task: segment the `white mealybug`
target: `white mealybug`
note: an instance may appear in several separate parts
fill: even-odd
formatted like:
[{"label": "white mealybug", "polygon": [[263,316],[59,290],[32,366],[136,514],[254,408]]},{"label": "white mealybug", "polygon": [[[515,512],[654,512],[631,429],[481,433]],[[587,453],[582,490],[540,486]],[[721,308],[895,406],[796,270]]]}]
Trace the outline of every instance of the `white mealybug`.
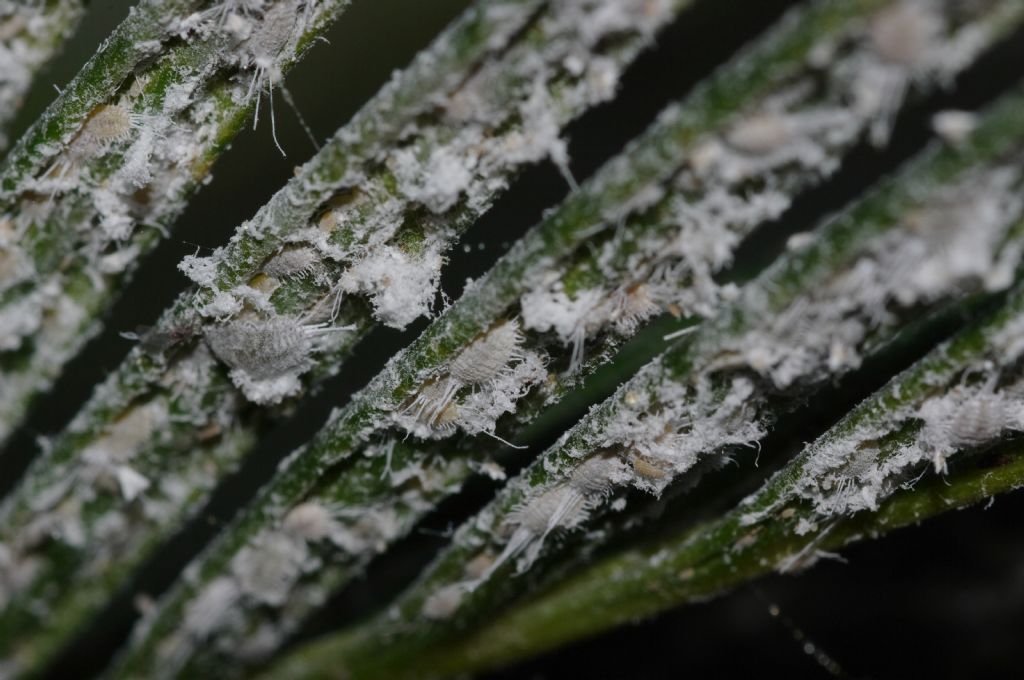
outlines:
[{"label": "white mealybug", "polygon": [[[34,269],[27,255],[17,244],[18,237],[10,220],[0,218],[0,289],[5,289],[16,282],[30,277]],[[0,339],[0,349],[14,349],[10,345],[13,341],[20,345],[21,339],[14,340],[13,333],[5,339]]]},{"label": "white mealybug", "polygon": [[942,29],[941,19],[922,0],[907,0],[883,11],[874,18],[870,30],[871,41],[876,52],[887,61],[904,66],[912,66],[919,61],[931,44],[934,38]]},{"label": "white mealybug", "polygon": [[975,448],[995,443],[1005,431],[1024,429],[1024,405],[1018,400],[1004,392],[994,390],[994,382],[990,382],[980,388],[956,388],[945,395],[928,400],[918,410],[918,415],[925,423],[921,436],[922,443],[932,452],[933,463],[936,473],[946,473],[946,457],[962,448]]},{"label": "white mealybug", "polygon": [[317,349],[317,338],[329,333],[351,330],[351,327],[332,327],[321,325],[305,325],[295,318],[280,316],[267,319],[242,319],[209,326],[204,331],[205,338],[214,355],[233,369],[231,376],[236,385],[245,392],[247,398],[257,403],[275,403],[299,390],[298,377],[312,366],[311,354]]},{"label": "white mealybug", "polygon": [[265,86],[272,93],[272,85],[280,81],[281,73],[276,61],[278,56],[290,38],[297,20],[295,3],[284,2],[276,4],[266,13],[258,23],[258,27],[246,42],[241,59],[243,68],[253,70],[246,98],[256,97],[257,117],[260,95]]},{"label": "white mealybug", "polygon": [[333,519],[328,509],[319,503],[313,502],[304,502],[291,509],[284,519],[283,524],[284,530],[290,535],[297,536],[307,541],[318,541],[328,536],[333,524]]},{"label": "white mealybug", "polygon": [[115,468],[115,473],[119,488],[125,501],[132,501],[149,488],[151,484],[150,480],[132,468],[126,465],[122,465]]},{"label": "white mealybug", "polygon": [[493,564],[495,560],[495,555],[487,551],[483,551],[467,563],[465,569],[465,574],[471,579],[479,579]]},{"label": "white mealybug", "polygon": [[[241,68],[253,72],[245,97],[246,101],[251,101],[255,96],[253,130],[258,124],[260,103],[263,91],[267,91],[270,113],[272,137],[277,148],[282,155],[286,155],[277,139],[273,103],[273,92],[275,85],[279,87],[287,103],[294,109],[294,103],[288,91],[283,84],[283,77],[279,63],[280,55],[293,36],[300,35],[309,19],[313,4],[312,0],[306,2],[304,10],[300,11],[301,2],[297,0],[276,3],[268,9],[259,20],[254,21],[255,26],[242,45],[239,60]],[[299,122],[316,147],[316,141],[305,122],[299,114]]]},{"label": "white mealybug", "polygon": [[877,62],[865,66],[857,88],[857,108],[875,118],[870,129],[870,140],[877,147],[887,142],[895,115],[901,106],[910,82],[921,73],[941,45],[941,36],[946,27],[943,16],[936,11],[934,4],[920,0],[905,0],[876,14],[869,28],[869,40]]},{"label": "white mealybug", "polygon": [[545,489],[532,498],[524,500],[510,512],[503,528],[511,531],[504,550],[486,569],[476,582],[484,581],[504,563],[522,554],[525,558],[518,568],[520,573],[535,561],[544,542],[552,532],[572,529],[587,520],[591,511],[607,498],[615,484],[629,478],[628,466],[615,455],[598,455],[581,462],[564,483]]},{"label": "white mealybug", "polygon": [[458,415],[457,407],[453,402],[456,394],[465,387],[483,387],[496,379],[515,361],[524,357],[521,348],[523,339],[517,320],[501,322],[476,339],[451,360],[443,376],[426,384],[419,392],[403,413],[414,417],[419,423],[446,434],[453,431]]},{"label": "white mealybug", "polygon": [[286,247],[266,261],[262,269],[263,273],[276,279],[283,279],[291,277],[296,277],[300,278],[308,276],[315,272],[320,261],[320,257],[314,249],[309,247]]},{"label": "white mealybug", "polygon": [[959,146],[964,144],[977,127],[978,123],[978,115],[969,111],[951,110],[937,112],[931,119],[931,126],[934,132],[947,143],[953,146]]},{"label": "white mealybug", "polygon": [[186,609],[183,616],[182,631],[195,640],[206,640],[212,632],[218,629],[233,612],[237,611],[235,607],[242,594],[236,579],[230,576],[221,576],[208,583]]},{"label": "white mealybug", "polygon": [[664,469],[648,458],[641,455],[637,455],[631,459],[631,462],[634,473],[644,480],[653,481],[657,482],[666,478],[669,473]]},{"label": "white mealybug", "polygon": [[256,380],[270,379],[285,373],[301,369],[308,363],[312,347],[311,333],[304,326],[290,318],[278,317],[265,320],[237,320],[205,329],[205,338],[215,355],[234,369],[244,371]]},{"label": "white mealybug", "polygon": [[1013,416],[1020,406],[1011,404],[1001,397],[991,393],[982,393],[964,403],[960,409],[953,417],[950,423],[951,438],[953,443],[964,446],[978,446],[990,443],[1014,420]]},{"label": "white mealybug", "polygon": [[552,531],[560,527],[570,527],[586,519],[587,515],[587,494],[573,485],[567,484],[554,487],[543,492],[538,496],[515,508],[509,517],[509,524],[517,527],[517,531],[523,529],[533,537],[542,540]]},{"label": "white mealybug", "polygon": [[449,618],[457,611],[470,588],[465,583],[455,583],[441,587],[425,600],[421,608],[421,615],[430,620],[441,620]]},{"label": "white mealybug", "polygon": [[242,593],[259,602],[276,607],[285,603],[293,585],[300,576],[308,556],[308,552],[305,542],[278,531],[265,531],[236,554],[231,564],[231,571]]},{"label": "white mealybug", "polygon": [[460,414],[458,405],[450,401],[440,412],[435,414],[430,422],[431,427],[436,431],[446,436],[452,435],[456,430],[458,425]]},{"label": "white mealybug", "polygon": [[817,234],[813,232],[798,232],[789,236],[786,241],[786,250],[793,252],[798,252],[806,250],[814,243],[817,238]]},{"label": "white mealybug", "polygon": [[736,150],[744,154],[757,155],[769,154],[786,144],[791,138],[791,128],[784,116],[777,113],[766,112],[757,114],[742,120],[733,126],[725,138],[726,142]]},{"label": "white mealybug", "polygon": [[589,457],[579,465],[570,477],[569,484],[574,488],[587,495],[590,500],[602,499],[608,495],[614,483],[618,480],[624,479],[623,475],[627,469],[627,465],[617,456],[608,454],[602,454]]},{"label": "white mealybug", "polygon": [[647,284],[639,283],[622,288],[613,293],[610,318],[619,333],[629,336],[635,333],[640,326],[652,316],[660,312],[661,308],[652,297],[650,288]]},{"label": "white mealybug", "polygon": [[95,148],[109,143],[127,138],[133,126],[133,116],[130,111],[119,105],[101,105],[94,110],[84,125],[75,141],[81,145]]},{"label": "white mealybug", "polygon": [[465,385],[482,385],[495,378],[514,359],[521,357],[520,348],[523,338],[517,321],[512,320],[501,323],[470,344],[451,362],[448,372],[451,378]]},{"label": "white mealybug", "polygon": [[128,139],[132,131],[141,125],[141,116],[118,104],[102,104],[93,109],[79,131],[68,145],[66,152],[56,159],[42,177],[46,178],[63,176],[77,164],[87,159],[103,155],[114,143]]},{"label": "white mealybug", "polygon": [[447,436],[454,433],[457,416],[457,407],[452,402],[455,392],[462,386],[446,378],[429,382],[420,389],[411,404],[403,410],[401,414],[413,416],[417,422],[424,425]]},{"label": "white mealybug", "polygon": [[585,521],[588,516],[588,499],[586,494],[568,484],[562,484],[545,490],[531,499],[526,500],[512,510],[503,526],[507,530],[511,530],[505,548],[473,585],[486,581],[502,565],[524,553],[525,560],[519,565],[518,572],[522,572],[535,560],[544,541],[551,532],[561,529],[569,529]]}]

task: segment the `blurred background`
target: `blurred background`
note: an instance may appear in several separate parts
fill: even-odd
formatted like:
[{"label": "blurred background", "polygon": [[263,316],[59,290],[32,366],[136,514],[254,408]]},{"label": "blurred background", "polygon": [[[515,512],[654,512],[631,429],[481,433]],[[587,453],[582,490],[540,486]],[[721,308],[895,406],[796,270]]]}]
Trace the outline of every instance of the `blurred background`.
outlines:
[{"label": "blurred background", "polygon": [[[692,606],[571,647],[493,676],[497,678],[636,678],[717,677],[753,673],[782,677],[904,678],[1019,677],[1024,635],[1024,535],[1020,530],[1024,493],[998,499],[991,507],[970,509],[848,549],[840,561],[825,561],[801,575],[768,578],[710,602]],[[175,267],[182,256],[222,245],[240,222],[251,216],[315,150],[295,115],[279,96],[275,105],[277,136],[288,157],[274,147],[265,103],[258,129],[241,134],[166,242],[145,263],[109,317],[105,332],[78,358],[9,448],[21,465],[27,462],[36,436],[57,431],[131,346],[117,334],[150,324],[186,283]],[[714,0],[704,0],[664,34],[627,73],[619,96],[569,127],[573,175],[581,181],[647,125],[661,107],[679,96],[794,3],[774,0],[746,3],[742,14]],[[316,140],[326,139],[467,4],[467,0],[355,0],[340,22],[291,74],[286,84]],[[365,383],[390,355],[420,331],[422,323],[404,333],[378,328],[343,371],[261,445],[250,465],[228,483],[194,525],[145,570],[135,586],[104,614],[99,625],[56,664],[55,677],[84,677],[100,666],[132,623],[134,594],[162,590],[221,522],[272,473],[278,460],[319,428],[332,408]],[[836,178],[801,200],[780,220],[759,230],[738,259],[752,267],[779,249],[787,234],[807,229],[896,166],[927,140],[929,113],[946,107],[975,108],[1017,79],[1024,56],[1024,40],[1019,36],[961,78],[955,89],[907,112],[898,123],[892,149],[857,151]],[[453,297],[569,190],[553,166],[541,165],[528,171],[452,253],[443,284]],[[493,489],[480,481],[429,519],[425,527],[375,566],[372,577],[339,596],[303,635],[310,636],[371,612],[406,583],[443,543],[443,532],[485,502]],[[12,132],[22,132],[126,14],[131,0],[92,0],[88,15],[63,55],[34,88]],[[764,473],[802,442],[813,438],[878,384],[860,374],[840,384],[769,443],[760,457]],[[576,415],[571,408],[555,417],[549,435],[539,437],[530,451],[515,454],[521,466]],[[900,369],[921,347],[895,350],[882,360],[886,372]],[[734,497],[742,492],[725,475],[717,488]],[[615,386],[597,383],[592,394],[599,396]]]}]

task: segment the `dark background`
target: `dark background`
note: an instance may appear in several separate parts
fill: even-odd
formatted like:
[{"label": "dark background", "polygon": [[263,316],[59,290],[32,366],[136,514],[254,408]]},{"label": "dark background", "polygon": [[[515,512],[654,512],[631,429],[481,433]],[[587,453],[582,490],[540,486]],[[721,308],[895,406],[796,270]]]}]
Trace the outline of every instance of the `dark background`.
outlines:
[{"label": "dark background", "polygon": [[[970,508],[844,551],[845,563],[825,562],[799,576],[771,577],[708,603],[694,605],[576,645],[494,675],[498,678],[622,677],[626,678],[731,677],[742,673],[784,677],[826,677],[838,668],[848,677],[895,678],[1020,677],[1024,652],[1024,541],[1018,528],[1024,497],[1018,494],[998,499],[990,509]],[[146,262],[110,315],[106,332],[92,342],[4,453],[11,465],[23,465],[32,454],[34,436],[57,431],[130,347],[117,333],[150,323],[186,284],[174,266],[182,256],[225,242],[236,225],[253,214],[313,151],[294,114],[278,99],[277,135],[289,157],[283,159],[272,142],[265,114],[258,130],[244,132],[216,167],[214,180],[198,194],[171,237]],[[681,95],[793,3],[777,0],[744,3],[742,13],[715,0],[704,0],[659,38],[658,44],[627,72],[618,99],[588,114],[569,129],[573,174],[581,180],[647,125],[661,107]],[[356,0],[328,36],[330,45],[317,45],[286,82],[317,139],[325,139],[467,4],[467,0]],[[278,460],[319,428],[331,407],[344,401],[421,328],[421,324],[404,333],[383,329],[370,336],[341,374],[260,445],[248,466],[219,492],[199,521],[167,547],[88,635],[54,665],[53,677],[82,677],[102,666],[132,622],[132,592],[160,592],[225,519],[272,473]],[[896,166],[926,141],[928,114],[952,106],[973,108],[1013,84],[1024,61],[1024,42],[1019,35],[960,80],[955,90],[924,103],[901,117],[892,147],[884,152],[856,150],[837,177],[799,201],[779,222],[760,229],[738,256],[739,265],[756,266],[776,253],[786,234],[808,228]],[[443,285],[456,295],[466,277],[477,276],[568,189],[556,169],[543,164],[527,172],[453,252]],[[313,635],[369,612],[404,584],[443,542],[435,535],[483,503],[494,489],[479,483],[428,520],[427,527],[374,567],[374,576],[342,595],[304,634]],[[131,4],[128,0],[93,0],[88,16],[64,55],[45,73],[15,126],[24,129],[122,18]],[[868,370],[833,388],[820,407],[791,419],[792,434],[766,446],[765,456],[782,455],[800,441],[812,439],[885,378]],[[913,353],[895,354],[883,368],[889,373],[912,359]],[[831,672],[818,663],[807,644],[835,660]],[[779,606],[781,616],[769,615],[769,604]]]}]

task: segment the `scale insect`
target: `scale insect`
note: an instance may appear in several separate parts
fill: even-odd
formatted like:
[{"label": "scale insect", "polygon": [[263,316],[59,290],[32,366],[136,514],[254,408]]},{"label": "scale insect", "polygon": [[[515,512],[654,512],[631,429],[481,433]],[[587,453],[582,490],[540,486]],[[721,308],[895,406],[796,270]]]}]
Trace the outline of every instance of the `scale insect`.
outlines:
[{"label": "scale insect", "polygon": [[513,507],[498,532],[504,531],[508,539],[504,549],[472,584],[471,588],[486,580],[505,563],[521,555],[525,558],[518,566],[517,573],[522,573],[535,561],[544,542],[551,533],[572,529],[587,521],[592,510],[608,499],[616,485],[630,480],[628,465],[616,455],[599,454],[582,461],[564,482],[545,489]]},{"label": "scale insect", "polygon": [[92,110],[85,122],[61,155],[57,157],[42,175],[43,180],[64,177],[83,161],[100,156],[106,152],[112,145],[130,138],[133,131],[140,128],[144,122],[144,117],[119,104],[101,104]]},{"label": "scale insect", "polygon": [[[244,71],[251,71],[249,85],[244,97],[245,102],[254,101],[253,130],[258,126],[260,106],[263,92],[267,92],[273,142],[282,156],[287,156],[277,138],[273,99],[275,85],[280,90],[286,102],[295,112],[303,129],[315,147],[320,148],[309,127],[299,112],[290,93],[284,86],[281,65],[281,56],[288,44],[303,34],[311,20],[315,0],[307,0],[304,7],[300,7],[303,3],[297,0],[276,3],[266,10],[260,18],[243,19],[252,22],[254,29],[243,45],[239,65]],[[239,4],[252,5],[257,3],[236,0]]]},{"label": "scale insect", "polygon": [[292,277],[304,278],[315,273],[321,261],[320,257],[315,249],[308,247],[289,247],[282,250],[267,260],[262,269],[265,274],[279,280]]},{"label": "scale insect", "polygon": [[250,400],[259,403],[274,403],[298,390],[298,376],[313,366],[312,354],[318,350],[320,338],[328,334],[353,330],[351,326],[329,326],[325,324],[306,325],[296,318],[278,316],[266,319],[240,319],[207,327],[204,331],[204,337],[213,354],[232,369],[231,378]]},{"label": "scale insect", "polygon": [[868,38],[876,59],[875,63],[866,68],[861,89],[863,102],[878,115],[869,130],[870,141],[876,146],[882,146],[888,141],[896,114],[902,105],[910,84],[930,67],[941,51],[946,26],[942,16],[935,9],[934,4],[921,0],[906,0],[877,14],[870,25]]},{"label": "scale insect", "polygon": [[917,414],[926,424],[920,438],[926,449],[932,451],[932,461],[936,474],[945,474],[947,470],[947,456],[961,449],[967,448],[971,449],[993,444],[1007,431],[1018,431],[1024,429],[1024,404],[1005,390],[996,391],[994,378],[978,388],[959,387],[947,395],[930,400],[922,405]]},{"label": "scale insect", "polygon": [[417,422],[432,429],[445,433],[453,432],[458,413],[454,399],[459,391],[468,387],[484,387],[494,382],[515,362],[526,358],[522,350],[523,337],[517,320],[509,320],[496,325],[465,348],[450,362],[444,375],[421,388],[410,404],[402,410],[402,414],[414,417]]}]

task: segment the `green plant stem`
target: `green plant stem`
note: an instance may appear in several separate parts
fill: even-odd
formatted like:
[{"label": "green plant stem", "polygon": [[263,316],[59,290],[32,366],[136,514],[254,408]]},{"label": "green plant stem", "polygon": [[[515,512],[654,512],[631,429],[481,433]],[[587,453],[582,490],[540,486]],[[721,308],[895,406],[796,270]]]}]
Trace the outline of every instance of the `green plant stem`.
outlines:
[{"label": "green plant stem", "polygon": [[[768,424],[790,399],[806,398],[826,382],[850,370],[930,309],[959,301],[978,286],[975,274],[929,282],[926,298],[914,293],[914,277],[895,276],[885,259],[896,256],[912,272],[951,269],[939,264],[949,251],[937,223],[964,238],[993,238],[993,259],[1009,252],[1009,278],[1017,264],[1024,227],[1019,199],[1020,155],[1024,129],[1015,118],[1021,94],[1006,97],[984,116],[976,134],[964,148],[929,153],[832,224],[804,249],[787,255],[741,292],[737,302],[675,349],[645,369],[599,406],[499,493],[497,499],[457,531],[450,547],[384,615],[355,629],[337,666],[353,677],[385,677],[419,668],[418,659],[474,625],[486,614],[524,591],[522,571],[535,576],[565,542],[556,540],[561,532],[597,527],[630,485],[657,493],[673,478],[682,478],[700,460],[759,440]],[[1007,211],[987,237],[981,237],[977,215],[1006,200]],[[1014,179],[991,195],[976,194],[1000,175]],[[928,236],[923,240],[907,223],[917,224]],[[951,216],[948,201],[965,209]],[[962,204],[970,194],[974,206]]]},{"label": "green plant stem", "polygon": [[[676,169],[686,157],[682,149],[696,146],[738,111],[753,112],[780,82],[800,81],[801,61],[818,39],[845,35],[845,30],[877,5],[823,3],[803,25],[791,17],[789,23],[722,73],[680,110],[673,110],[623,157],[600,172],[438,319],[321,433],[310,449],[294,453],[286,469],[265,489],[255,507],[196,565],[197,579],[180,585],[163,603],[158,615],[143,625],[143,631],[117,673],[143,675],[157,665],[156,648],[180,657],[201,646],[219,673],[232,664],[232,652],[254,635],[285,631],[302,615],[324,600],[325,594],[359,573],[371,556],[402,534],[485,460],[478,442],[443,446],[402,442],[401,435],[380,441],[378,433],[395,425],[391,419],[426,383],[443,375],[446,363],[489,328],[516,314],[516,304],[538,279],[565,270],[563,282],[578,282],[601,255],[569,257],[583,240],[594,242],[599,226],[623,225],[624,241],[608,240],[609,252],[623,251],[620,244],[680,227],[678,218],[657,220],[671,200],[642,205],[635,218],[616,209],[624,203],[635,206],[638,195],[674,196],[677,187],[657,187],[671,177],[686,187],[686,178],[676,178]],[[201,639],[191,637],[181,624],[215,595],[227,593],[245,562],[260,562],[262,551],[297,537],[287,534],[290,513],[304,503],[303,511],[334,513],[332,526],[344,533],[347,545],[333,546],[320,535],[308,553],[327,565],[274,586],[274,604],[259,593],[234,592],[231,600],[236,616],[204,631]],[[793,192],[820,179],[810,172],[769,166],[746,180],[786,187]],[[621,271],[598,270],[591,278],[609,280],[606,295],[651,275],[634,260]],[[820,113],[828,102],[846,97],[839,84],[794,107],[793,115]],[[828,151],[839,156],[871,124],[862,120],[844,141]],[[735,219],[739,236],[759,221]],[[529,337],[525,346],[532,350],[545,343],[542,335]],[[514,417],[527,422],[540,410],[532,407]],[[550,393],[560,393],[567,387],[552,375]],[[545,347],[558,362],[568,352]],[[354,451],[367,454],[353,463],[344,462]],[[595,327],[586,338],[600,342],[601,332]],[[352,532],[360,534],[360,548],[352,548]],[[306,558],[306,545],[299,545],[295,554]],[[218,644],[208,645],[209,635],[217,635]]]},{"label": "green plant stem", "polygon": [[154,53],[154,46],[163,44],[173,33],[173,24],[203,4],[202,0],[145,0],[115,31],[102,49],[87,63],[36,123],[18,142],[4,162],[0,171],[0,187],[9,201],[9,193],[17,190],[19,184],[45,167],[48,158],[54,154],[53,145],[62,146],[69,136],[79,129],[87,116],[95,107],[108,101],[112,93],[123,84],[138,64]]},{"label": "green plant stem", "polygon": [[272,83],[250,62],[258,56],[285,74],[348,5],[348,0],[326,0],[307,10],[300,0],[277,0],[267,5],[264,16],[247,20],[253,35],[242,40],[222,26],[222,19],[211,6],[193,28],[181,28],[181,21],[204,3],[175,0],[146,0],[126,19],[11,152],[0,168],[0,221],[10,234],[0,274],[0,323],[6,330],[0,341],[0,443],[8,437],[37,397],[51,386],[65,365],[100,328],[99,317],[133,273],[136,263],[165,236],[194,193],[210,175],[213,164],[252,116],[255,93],[250,87],[266,90]]},{"label": "green plant stem", "polygon": [[[785,157],[729,179],[687,168],[688,150],[714,143],[772,97],[780,97],[786,89],[801,90],[803,79],[825,80],[804,63],[815,42],[841,35],[858,21],[838,22],[832,8],[783,21],[782,27],[753,46],[684,101],[684,110],[665,114],[661,129],[649,132],[650,138],[666,138],[673,125],[692,125],[688,135],[678,132],[678,152],[665,155],[663,178],[635,187],[626,202],[635,206],[643,196],[658,197],[637,213],[615,222],[584,224],[567,239],[564,258],[545,249],[556,216],[524,237],[522,268],[532,272],[509,286],[487,275],[432,326],[455,323],[465,310],[475,310],[477,329],[496,328],[509,317],[521,317],[525,349],[541,354],[550,374],[516,405],[500,427],[500,437],[516,440],[529,433],[529,424],[612,355],[618,343],[632,334],[652,308],[644,308],[625,325],[613,323],[623,307],[594,305],[569,333],[552,335],[531,325],[530,301],[556,288],[609,301],[640,295],[655,308],[671,304],[680,314],[712,313],[720,301],[707,275],[729,261],[726,254],[756,225],[777,215],[802,188],[819,181],[837,166],[792,164]],[[395,436],[370,448],[374,455],[357,457],[334,466],[303,498],[296,513],[332,513],[333,530],[344,538],[316,537],[310,552],[321,566],[303,573],[290,586],[279,586],[275,605],[258,595],[245,594],[233,601],[230,618],[218,627],[209,626],[183,673],[187,675],[224,675],[261,660],[332,593],[360,574],[372,557],[409,531],[443,499],[456,492],[474,471],[501,476],[499,445],[470,436],[423,442]],[[791,100],[785,114],[794,119],[845,106],[850,96],[848,78],[841,77]],[[805,140],[826,139],[821,154],[839,157],[871,128],[870,116],[854,125],[837,117],[834,125],[824,126]],[[231,563],[250,560],[261,545],[279,545],[278,527],[266,527]],[[476,313],[483,299],[522,300],[488,317]],[[608,189],[599,179],[597,188],[586,182],[572,201],[593,203]],[[718,240],[717,258],[705,262],[696,242]],[[749,192],[753,183],[771,186],[775,201],[763,208],[764,195]],[[574,344],[586,348],[587,359],[578,370],[571,371]],[[691,186],[701,186],[710,197],[706,203],[686,193]],[[623,159],[629,165],[644,157],[642,142]],[[632,374],[621,369],[609,371],[621,382]],[[620,174],[633,179],[638,172],[630,166]],[[465,435],[488,429],[475,422]],[[668,271],[660,281],[653,272]],[[852,48],[845,58],[859,58]],[[368,517],[378,517],[378,531]],[[258,653],[248,642],[258,640]],[[473,411],[472,401],[460,407]]]},{"label": "green plant stem", "polygon": [[[0,618],[4,641],[35,664],[84,622],[151,550],[197,508],[219,479],[233,469],[260,429],[261,412],[254,415],[205,344],[189,338],[154,350],[145,340],[103,387],[71,426],[33,466],[23,483],[4,505],[5,542],[45,556],[46,568],[15,599]],[[439,143],[473,127],[437,108],[437,101],[486,86],[499,119],[485,121],[497,152],[518,143],[533,121],[519,118],[540,98],[558,128],[612,92],[597,91],[564,67],[541,62],[547,89],[537,89],[537,74],[528,67],[540,46],[546,46],[555,65],[565,61],[562,51],[587,46],[596,65],[616,72],[630,62],[650,38],[650,33],[688,4],[677,1],[638,21],[632,32],[617,29],[614,38],[585,43],[582,28],[571,23],[573,4],[543,12],[543,2],[480,2],[394,80],[238,233],[229,246],[214,255],[223,292],[233,291],[233,282],[247,283],[262,270],[268,255],[324,220],[325,208],[344,225],[333,232],[334,248],[364,233],[372,237],[395,217],[396,181],[386,162],[400,135],[409,136],[414,122],[417,133],[400,145]],[[456,205],[439,218],[406,197],[402,203],[415,231],[439,230],[450,240],[444,219],[450,212],[465,222],[486,208],[519,168],[548,154],[548,146],[485,167]],[[90,539],[84,544],[62,541],[40,547],[30,540],[34,520],[70,506]],[[297,277],[283,281],[270,303],[278,315],[293,318],[335,295]],[[203,321],[196,309],[218,298],[207,289],[182,296],[160,326],[168,332]],[[154,482],[137,494],[127,494],[110,474],[137,475]],[[129,519],[125,531],[113,541],[99,537],[98,530],[113,516]],[[363,302],[342,307],[344,313],[361,314],[363,329],[371,322]],[[50,608],[43,631],[38,607],[23,607],[44,598]],[[99,468],[90,453],[98,450],[116,454],[118,465],[103,459]],[[78,582],[71,574],[91,574],[102,567],[105,578]],[[339,345],[347,349],[360,334],[341,337]],[[112,567],[112,550],[121,556]],[[320,265],[339,267],[330,259]]]},{"label": "green plant stem", "polygon": [[[504,665],[621,624],[712,595],[774,570],[786,573],[811,566],[828,550],[991,497],[1024,485],[1024,457],[1019,440],[1001,445],[981,468],[971,462],[940,478],[936,475],[921,482],[920,465],[964,455],[957,437],[972,436],[967,452],[997,446],[1008,431],[1024,427],[1019,415],[1007,412],[1008,420],[985,433],[946,431],[952,413],[1014,394],[1021,380],[1019,330],[1024,324],[1024,288],[1018,287],[999,311],[944,343],[887,384],[799,454],[757,491],[721,518],[686,533],[616,552],[513,608],[462,639],[417,659],[417,668],[429,668],[438,677],[475,672]],[[351,641],[343,638],[311,645],[274,669],[274,677],[290,677],[301,669],[306,677],[316,677],[345,657]],[[941,403],[949,410],[928,408]]]},{"label": "green plant stem", "polygon": [[[790,525],[766,526],[755,544],[737,556],[719,543],[717,553],[708,558],[706,541],[715,536],[716,523],[690,535],[627,550],[609,556],[536,597],[509,610],[443,650],[436,650],[417,659],[417,672],[407,676],[395,671],[381,677],[398,678],[459,677],[500,667],[557,648],[568,643],[690,603],[701,602],[768,573],[809,549],[833,551],[865,539],[882,537],[896,530],[1024,487],[1024,457],[1017,442],[996,466],[957,470],[944,479],[930,479],[910,489],[901,490],[885,500],[876,512],[864,512],[837,520],[823,538],[795,535]],[[338,670],[356,638],[329,637],[302,647],[272,666],[262,677],[277,679],[351,677]]]}]

